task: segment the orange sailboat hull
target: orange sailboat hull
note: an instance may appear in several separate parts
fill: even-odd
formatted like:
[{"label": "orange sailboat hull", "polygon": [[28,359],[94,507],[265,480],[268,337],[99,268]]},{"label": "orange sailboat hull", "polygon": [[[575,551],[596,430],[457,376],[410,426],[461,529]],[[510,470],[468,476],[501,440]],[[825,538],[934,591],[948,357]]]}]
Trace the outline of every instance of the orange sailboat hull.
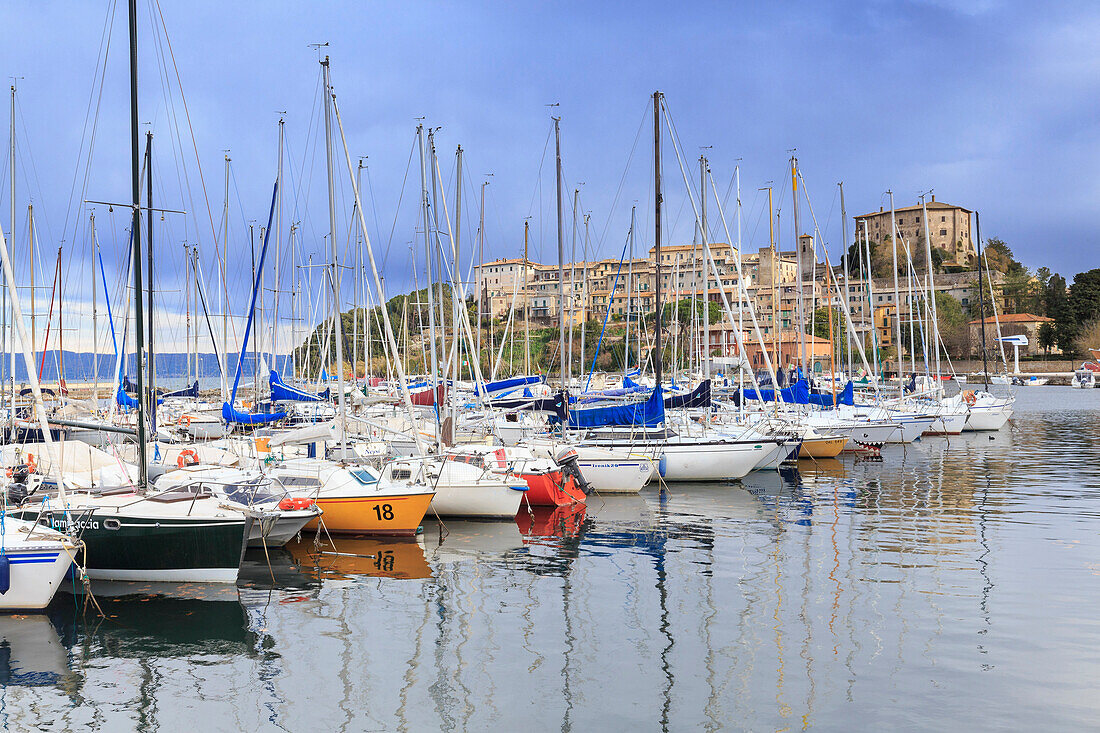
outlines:
[{"label": "orange sailboat hull", "polygon": [[[421,525],[433,497],[432,493],[363,497],[339,497],[327,498],[322,495],[316,498],[316,503],[324,512],[320,519],[329,533],[398,536],[411,536],[416,534]],[[319,520],[312,520],[304,529],[315,530],[319,527]]]},{"label": "orange sailboat hull", "polygon": [[583,492],[575,483],[572,476],[565,477],[561,471],[550,471],[543,473],[518,474],[528,484],[528,489],[525,493],[525,501],[533,506],[565,506],[585,502],[586,498]]}]

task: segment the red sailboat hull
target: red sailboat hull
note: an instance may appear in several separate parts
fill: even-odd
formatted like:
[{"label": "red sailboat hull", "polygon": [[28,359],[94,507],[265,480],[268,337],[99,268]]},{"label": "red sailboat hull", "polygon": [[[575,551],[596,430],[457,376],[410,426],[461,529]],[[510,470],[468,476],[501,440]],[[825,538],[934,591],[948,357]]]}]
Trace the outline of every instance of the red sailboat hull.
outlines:
[{"label": "red sailboat hull", "polygon": [[529,488],[525,493],[525,501],[533,506],[566,506],[585,502],[586,498],[582,490],[576,486],[572,476],[566,477],[559,469],[542,473],[519,473],[518,475],[525,480]]}]

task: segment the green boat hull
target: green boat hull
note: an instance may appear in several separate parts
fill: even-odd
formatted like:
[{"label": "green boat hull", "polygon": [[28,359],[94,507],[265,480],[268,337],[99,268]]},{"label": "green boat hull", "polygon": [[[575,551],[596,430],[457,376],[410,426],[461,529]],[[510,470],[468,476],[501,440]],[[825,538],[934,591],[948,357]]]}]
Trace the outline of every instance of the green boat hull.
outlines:
[{"label": "green boat hull", "polygon": [[52,528],[78,537],[86,546],[86,567],[89,578],[107,580],[197,582],[235,582],[246,545],[250,520],[246,518],[145,518],[120,516],[113,512],[92,512],[90,516],[71,514],[74,526],[62,511],[47,509],[43,511],[36,507],[12,512],[23,519],[38,520]]}]

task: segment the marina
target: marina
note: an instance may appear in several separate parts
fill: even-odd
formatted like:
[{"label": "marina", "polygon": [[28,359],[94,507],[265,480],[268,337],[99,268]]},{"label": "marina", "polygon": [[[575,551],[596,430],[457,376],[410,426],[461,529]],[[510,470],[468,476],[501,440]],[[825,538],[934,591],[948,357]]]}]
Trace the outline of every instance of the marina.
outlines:
[{"label": "marina", "polygon": [[[650,68],[596,116],[579,97],[501,116],[504,104],[468,109],[461,85],[393,83],[423,73],[357,37],[342,21],[383,11],[326,7],[283,29],[299,46],[259,52],[270,68],[239,83],[240,62],[212,75],[194,24],[203,12],[135,0],[107,0],[62,22],[101,14],[102,29],[73,66],[91,75],[87,109],[54,138],[26,120],[49,116],[72,79],[11,76],[6,177],[7,222],[0,232],[0,725],[3,729],[420,730],[1086,729],[1098,726],[1096,635],[1100,331],[1100,269],[1069,256],[1072,278],[1020,260],[1000,233],[1027,229],[1007,207],[946,164],[861,166],[817,140],[822,153],[754,144],[751,160],[728,147],[755,138],[739,124],[711,128],[705,93]],[[938,198],[931,180],[951,186],[981,209]],[[1063,258],[1061,249],[1025,243],[1020,256]],[[241,20],[222,9],[217,34]],[[303,37],[322,28],[343,43]]]},{"label": "marina", "polygon": [[5,661],[4,721],[11,727],[158,727],[184,718],[215,729],[228,720],[247,729],[590,729],[599,725],[676,729],[732,726],[745,729],[836,728],[857,717],[873,728],[1091,728],[1100,717],[1091,682],[1095,633],[1098,477],[1095,461],[1077,445],[1099,441],[1092,404],[1080,404],[1068,387],[1040,387],[1020,394],[1012,428],[989,435],[970,433],[884,448],[880,461],[847,456],[751,476],[735,484],[669,485],[666,491],[593,499],[577,514],[504,523],[454,520],[426,527],[421,540],[345,539],[315,550],[311,538],[270,554],[249,550],[238,586],[124,584],[98,597],[106,618],[83,614],[71,595],[42,615],[4,619],[0,634],[12,651]]}]

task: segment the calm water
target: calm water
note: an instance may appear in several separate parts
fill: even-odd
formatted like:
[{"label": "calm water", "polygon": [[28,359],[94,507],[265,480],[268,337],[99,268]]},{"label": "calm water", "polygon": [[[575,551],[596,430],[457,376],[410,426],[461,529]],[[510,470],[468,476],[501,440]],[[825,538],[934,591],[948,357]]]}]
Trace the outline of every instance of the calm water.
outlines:
[{"label": "calm water", "polygon": [[48,615],[0,618],[0,722],[12,729],[386,730],[801,729],[1079,729],[1100,727],[1100,392],[1040,387],[1019,389],[1018,411],[1010,430],[886,449],[880,462],[846,457],[726,486],[674,485],[667,496],[594,499],[586,514],[541,515],[506,524],[452,522],[428,527],[422,544],[338,540],[339,555],[315,555],[312,542],[271,556],[251,554],[241,588],[97,586],[106,619],[80,611],[72,595],[60,595]]}]

